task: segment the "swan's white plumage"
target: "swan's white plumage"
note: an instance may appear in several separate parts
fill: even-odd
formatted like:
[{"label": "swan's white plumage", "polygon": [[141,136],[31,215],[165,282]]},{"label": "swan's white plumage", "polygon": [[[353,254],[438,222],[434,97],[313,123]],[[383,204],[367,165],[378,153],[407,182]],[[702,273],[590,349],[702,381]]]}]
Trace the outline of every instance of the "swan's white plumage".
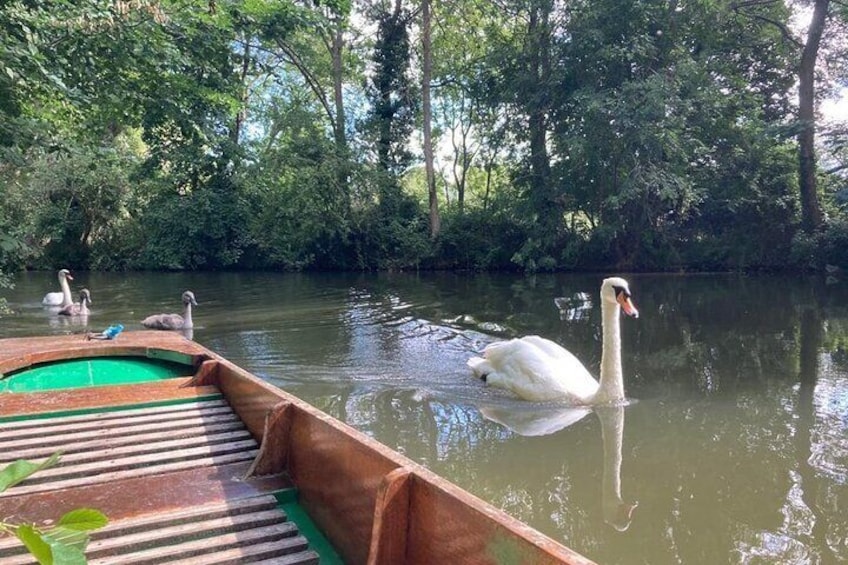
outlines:
[{"label": "swan's white plumage", "polygon": [[576,357],[566,349],[552,341],[538,336],[529,336],[490,344],[485,348],[481,357],[472,357],[468,363],[475,375],[485,379],[489,385],[509,390],[521,398],[534,401],[561,400],[574,404],[585,405],[607,403],[624,400],[623,381],[621,365],[619,316],[622,306],[629,315],[638,316],[638,312],[630,300],[629,284],[623,279],[615,277],[604,280],[601,289],[602,321],[603,325],[603,350],[600,382],[596,380]]},{"label": "swan's white plumage", "polygon": [[42,304],[46,306],[59,306],[66,307],[72,305],[73,303],[72,295],[68,281],[73,279],[68,269],[61,269],[57,274],[58,280],[60,285],[61,291],[57,292],[49,292],[43,297]]},{"label": "swan's white plumage", "polygon": [[584,404],[597,391],[599,384],[574,355],[552,341],[534,335],[491,344],[484,349],[482,358],[476,356],[467,362],[477,376],[485,376],[489,385],[508,390],[524,399],[538,401],[557,399],[564,399],[576,404]]}]

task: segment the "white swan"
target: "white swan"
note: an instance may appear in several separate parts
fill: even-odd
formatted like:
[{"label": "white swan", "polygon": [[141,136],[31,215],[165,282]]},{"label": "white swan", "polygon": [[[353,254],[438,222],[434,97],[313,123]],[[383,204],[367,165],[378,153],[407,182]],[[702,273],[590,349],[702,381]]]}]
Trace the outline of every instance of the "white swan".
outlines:
[{"label": "white swan", "polygon": [[613,277],[604,280],[600,291],[602,315],[603,343],[599,383],[574,355],[554,342],[538,336],[529,336],[490,344],[484,349],[482,357],[473,357],[467,363],[475,375],[481,378],[490,385],[511,391],[523,399],[535,401],[552,400],[565,400],[572,404],[585,405],[610,404],[625,400],[621,359],[620,326],[620,310],[633,317],[638,317],[638,311],[632,302],[628,282],[621,278]]},{"label": "white swan", "polygon": [[193,328],[192,311],[192,306],[198,306],[193,292],[186,290],[182,295],[182,302],[184,307],[184,311],[182,316],[173,313],[169,314],[158,314],[149,316],[141,321],[142,325],[150,329],[167,330],[176,330],[189,329]]},{"label": "white swan", "polygon": [[80,291],[80,302],[71,304],[62,308],[58,313],[59,315],[70,316],[89,316],[89,311],[88,307],[91,303],[90,292],[87,288]]},{"label": "white swan", "polygon": [[61,290],[60,292],[50,292],[45,295],[41,303],[46,306],[60,306],[65,307],[71,305],[73,301],[70,288],[68,281],[73,279],[68,269],[61,269],[57,274]]}]

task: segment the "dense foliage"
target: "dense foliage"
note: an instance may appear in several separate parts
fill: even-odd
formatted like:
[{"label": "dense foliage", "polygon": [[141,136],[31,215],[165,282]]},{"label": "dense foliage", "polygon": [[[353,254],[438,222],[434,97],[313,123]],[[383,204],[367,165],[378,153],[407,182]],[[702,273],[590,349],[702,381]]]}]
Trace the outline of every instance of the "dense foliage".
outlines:
[{"label": "dense foliage", "polygon": [[17,1],[0,6],[0,268],[183,269],[588,269],[675,270],[815,269],[831,264],[848,267],[848,125],[816,120],[818,156],[816,195],[826,218],[822,226],[803,224],[798,133],[807,126],[798,116],[796,87],[804,44],[803,26],[794,17],[811,4],[828,15],[816,62],[819,97],[845,83],[848,10],[842,3],[702,0],[686,4],[675,1],[432,0],[432,119],[441,228],[436,238],[428,231],[429,195],[421,159],[420,4],[409,0],[252,1],[93,0],[83,3]]}]

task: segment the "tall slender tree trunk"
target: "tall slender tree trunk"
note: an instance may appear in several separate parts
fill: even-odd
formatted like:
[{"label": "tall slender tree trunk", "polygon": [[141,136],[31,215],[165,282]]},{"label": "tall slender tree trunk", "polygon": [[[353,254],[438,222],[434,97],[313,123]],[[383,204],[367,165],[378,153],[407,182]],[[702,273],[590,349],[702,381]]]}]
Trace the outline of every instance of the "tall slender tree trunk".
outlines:
[{"label": "tall slender tree trunk", "polygon": [[458,212],[463,215],[464,211],[465,196],[468,174],[475,152],[469,148],[469,139],[474,115],[473,104],[467,104],[467,98],[463,95],[460,101],[461,106],[458,113],[459,119],[454,121],[451,137],[454,157],[454,162],[452,168],[455,188],[457,192],[457,198]]},{"label": "tall slender tree trunk", "polygon": [[347,145],[345,131],[345,120],[343,94],[343,68],[342,57],[344,46],[343,29],[344,31],[343,18],[338,17],[334,23],[335,27],[332,38],[331,47],[332,70],[334,93],[335,119],[334,124],[334,136],[336,147],[340,154],[346,155],[347,151]]},{"label": "tall slender tree trunk", "polygon": [[434,239],[440,234],[440,218],[434,166],[434,156],[432,134],[432,115],[430,91],[432,68],[431,23],[430,0],[422,0],[422,101],[423,123],[423,145],[426,179],[429,197],[429,217],[430,237]]},{"label": "tall slender tree trunk", "polygon": [[799,151],[799,185],[803,227],[806,232],[812,233],[822,228],[823,218],[817,192],[815,143],[815,71],[816,61],[829,10],[830,0],[815,0],[813,13],[802,53],[799,69],[799,119],[801,128],[798,135]]},{"label": "tall slender tree trunk", "polygon": [[344,71],[342,58],[344,47],[344,18],[338,15],[334,21],[334,27],[329,45],[331,53],[334,103],[335,116],[333,127],[336,154],[338,159],[336,176],[339,190],[343,192],[345,207],[349,212],[351,204],[350,192],[348,188],[349,184],[349,155],[346,132],[345,110],[343,96],[343,85]]},{"label": "tall slender tree trunk", "polygon": [[530,148],[530,160],[532,171],[532,197],[542,228],[555,234],[557,212],[551,197],[550,177],[551,173],[549,156],[547,149],[547,119],[550,103],[549,95],[544,85],[549,82],[551,70],[550,51],[550,24],[549,20],[552,7],[550,1],[532,2],[528,30],[530,73],[538,87],[532,94],[528,107],[529,115],[528,123]]},{"label": "tall slender tree trunk", "polygon": [[244,50],[241,68],[239,72],[240,85],[239,102],[239,108],[236,115],[234,124],[230,131],[230,139],[235,146],[239,144],[244,123],[247,117],[247,109],[249,94],[247,79],[250,66],[250,45],[246,38],[244,38]]}]

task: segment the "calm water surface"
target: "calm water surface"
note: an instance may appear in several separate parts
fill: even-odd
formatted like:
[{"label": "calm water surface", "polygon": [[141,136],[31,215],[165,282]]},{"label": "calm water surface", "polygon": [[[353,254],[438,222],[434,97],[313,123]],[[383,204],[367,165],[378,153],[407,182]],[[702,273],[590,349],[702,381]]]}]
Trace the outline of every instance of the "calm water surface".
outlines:
[{"label": "calm water surface", "polygon": [[[597,300],[600,275],[507,276],[436,274],[107,274],[79,272],[71,288],[89,287],[94,303],[87,325],[98,332],[116,321],[140,330],[139,320],[151,313],[178,311],[181,291],[193,289],[200,304],[195,311],[194,339],[284,389],[294,393],[600,563],[835,563],[848,561],[848,282],[769,276],[629,276],[640,318],[622,320],[626,392],[634,401],[625,408],[590,411],[518,401],[473,379],[464,362],[490,341],[535,332],[567,346],[597,375],[600,358],[600,316]],[[16,288],[1,291],[17,314],[0,319],[0,337],[82,332],[85,326],[52,315],[39,305],[44,292],[58,289],[54,272],[16,275]],[[553,298],[567,297],[569,306],[560,312]]]}]

